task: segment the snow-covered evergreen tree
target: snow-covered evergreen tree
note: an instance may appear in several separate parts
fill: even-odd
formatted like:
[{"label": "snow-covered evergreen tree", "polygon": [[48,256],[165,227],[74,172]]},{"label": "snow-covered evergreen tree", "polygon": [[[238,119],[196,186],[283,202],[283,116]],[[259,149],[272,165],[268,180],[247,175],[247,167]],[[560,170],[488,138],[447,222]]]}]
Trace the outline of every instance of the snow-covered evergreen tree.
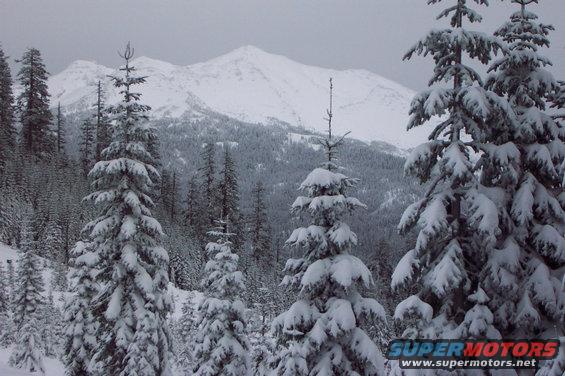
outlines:
[{"label": "snow-covered evergreen tree", "polygon": [[335,162],[337,149],[343,142],[343,137],[337,139],[332,133],[332,83],[330,79],[330,108],[328,112],[328,135],[322,142],[328,160],[309,174],[299,187],[306,194],[297,198],[292,205],[293,213],[308,213],[312,220],[307,226],[294,229],[286,244],[305,250],[302,258],[288,260],[285,269],[286,275],[282,284],[294,289],[299,299],[273,321],[273,328],[284,348],[280,355],[276,371],[277,375],[371,375],[382,374],[384,359],[379,349],[364,330],[363,325],[367,317],[377,317],[385,321],[385,310],[376,300],[363,297],[358,290],[362,286],[372,286],[373,280],[370,272],[361,260],[350,253],[357,243],[357,236],[343,219],[356,209],[366,207],[357,199],[347,195],[347,190],[356,185],[358,179],[350,178],[340,172]]},{"label": "snow-covered evergreen tree", "polygon": [[191,294],[183,303],[181,310],[182,314],[176,325],[175,336],[177,340],[176,352],[177,362],[177,367],[185,374],[190,374],[193,366],[192,351],[192,338],[194,338],[196,327],[195,307],[192,298]]},{"label": "snow-covered evergreen tree", "polygon": [[214,226],[214,222],[217,217],[217,204],[216,206],[217,196],[215,182],[215,172],[216,168],[215,163],[215,144],[211,142],[207,142],[201,154],[203,165],[199,168],[199,172],[202,179],[202,188],[205,212],[205,216],[207,220],[203,229],[207,229]]},{"label": "snow-covered evergreen tree", "polygon": [[8,260],[7,262],[6,271],[6,277],[9,290],[9,297],[10,305],[13,301],[13,297],[15,289],[15,275],[14,266],[12,260]]},{"label": "snow-covered evergreen tree", "polygon": [[96,130],[90,119],[85,119],[81,126],[80,153],[80,160],[85,174],[88,174],[92,167],[95,162],[96,143]]},{"label": "snow-covered evergreen tree", "polygon": [[239,203],[240,197],[238,180],[236,170],[235,162],[230,151],[229,146],[225,146],[224,151],[224,156],[217,189],[219,204],[219,209],[222,216],[223,220],[227,222],[229,228],[233,230],[234,235],[230,238],[233,249],[236,253],[240,253],[242,249],[244,241],[244,232]]},{"label": "snow-covered evergreen tree", "polygon": [[12,88],[12,79],[7,59],[7,57],[1,47],[0,49],[0,175],[2,175],[5,164],[8,159],[11,155],[15,147],[16,137],[16,130],[14,126],[14,100]]},{"label": "snow-covered evergreen tree", "polygon": [[252,192],[253,210],[249,220],[250,231],[251,253],[257,265],[260,265],[262,270],[265,271],[272,267],[271,240],[271,230],[268,217],[267,216],[267,206],[265,200],[265,188],[262,182],[260,181],[256,183]]},{"label": "snow-covered evergreen tree", "polygon": [[465,339],[479,338],[500,339],[501,335],[494,325],[494,315],[487,305],[490,299],[486,294],[484,290],[479,286],[473,294],[469,295],[468,299],[470,302],[475,304],[471,309],[467,311],[462,322],[456,330],[458,338],[467,338]]},{"label": "snow-covered evergreen tree", "polygon": [[42,352],[43,348],[43,343],[39,331],[39,323],[37,319],[33,318],[23,324],[23,325],[18,331],[16,337],[16,343],[9,359],[9,365],[13,367],[23,369],[30,372],[37,372],[41,374],[45,374],[45,369]]},{"label": "snow-covered evergreen tree", "polygon": [[61,311],[55,305],[52,289],[49,292],[46,298],[41,315],[41,322],[40,333],[44,347],[43,354],[48,357],[54,358],[58,358],[62,351],[62,344],[63,330],[61,316]]},{"label": "snow-covered evergreen tree", "polygon": [[56,121],[56,146],[58,155],[62,155],[65,153],[66,137],[66,132],[64,116],[63,116],[60,102],[57,106]]},{"label": "snow-covered evergreen tree", "polygon": [[0,347],[6,347],[10,345],[13,341],[13,327],[10,313],[11,309],[9,289],[6,273],[2,262],[0,262]]},{"label": "snow-covered evergreen tree", "polygon": [[98,324],[93,315],[91,303],[98,290],[96,279],[97,270],[95,267],[99,260],[97,255],[84,241],[79,241],[71,251],[71,263],[73,267],[69,272],[70,290],[71,294],[65,304],[64,312],[65,332],[65,341],[63,349],[64,355],[63,360],[66,366],[66,376],[83,376],[89,374],[89,366],[94,352],[98,347]]},{"label": "snow-covered evergreen tree", "polygon": [[271,303],[275,298],[274,291],[277,287],[276,276],[276,270],[274,256],[271,247],[271,229],[267,213],[267,206],[265,200],[265,189],[263,183],[259,181],[255,185],[251,193],[252,205],[252,211],[248,219],[248,229],[250,244],[250,254],[246,261],[245,267],[248,289],[247,298],[249,302],[253,304],[255,310],[259,310],[261,314],[267,315],[264,319],[271,320],[274,313],[270,308],[273,308]]},{"label": "snow-covered evergreen tree", "polygon": [[171,171],[163,169],[161,176],[161,191],[160,196],[163,208],[168,214],[170,222],[174,223],[177,215],[178,209],[177,210],[179,189],[178,182],[178,178],[177,174],[175,170]]},{"label": "snow-covered evergreen tree", "polygon": [[[492,226],[500,231],[488,247],[487,266],[483,274],[485,288],[492,299],[490,305],[495,315],[495,320],[505,337],[534,338],[557,338],[565,335],[565,291],[563,287],[565,260],[565,146],[565,126],[552,117],[547,108],[549,103],[560,90],[559,85],[545,68],[551,62],[539,53],[540,49],[550,45],[548,37],[553,27],[539,22],[537,16],[526,8],[532,0],[512,0],[520,8],[494,33],[508,44],[503,56],[491,65],[487,88],[506,98],[515,115],[511,122],[497,117],[492,122],[492,127],[480,149],[483,153],[480,163],[481,171],[481,191],[494,207]],[[562,105],[556,102],[557,110]]]},{"label": "snow-covered evergreen tree", "polygon": [[52,115],[49,106],[50,95],[48,91],[47,82],[48,75],[39,50],[30,47],[19,61],[22,65],[18,74],[18,78],[22,89],[17,99],[17,104],[22,130],[22,140],[23,148],[32,155],[39,157],[44,156],[54,150],[55,146],[55,140],[50,128],[52,119]]},{"label": "snow-covered evergreen tree", "polygon": [[0,314],[7,313],[9,312],[10,306],[9,290],[6,273],[2,262],[0,262]]},{"label": "snow-covered evergreen tree", "polygon": [[556,92],[552,93],[551,97],[552,107],[557,109],[558,112],[554,116],[555,119],[562,122],[565,121],[565,81],[557,81],[558,86]]},{"label": "snow-covered evergreen tree", "polygon": [[249,353],[250,349],[246,331],[245,306],[240,296],[245,290],[243,275],[238,269],[239,256],[232,252],[230,238],[233,234],[229,233],[227,221],[220,220],[218,229],[209,232],[209,236],[218,238],[217,242],[209,242],[205,248],[210,258],[205,267],[205,272],[202,282],[204,295],[197,309],[197,331],[194,340],[193,360],[194,364],[194,375],[201,376],[247,376],[251,370]]},{"label": "snow-covered evergreen tree", "polygon": [[[486,297],[480,294],[478,274],[484,266],[484,243],[498,234],[496,207],[478,187],[471,155],[485,138],[489,118],[496,114],[502,118],[512,117],[503,110],[508,106],[500,97],[482,87],[483,80],[471,66],[472,60],[485,64],[489,62],[493,54],[502,48],[499,39],[464,28],[464,22],[481,22],[481,16],[467,5],[472,1],[458,0],[439,14],[438,18],[449,18],[451,28],[433,30],[409,50],[404,59],[410,59],[414,54],[431,55],[435,63],[433,75],[429,82],[430,88],[416,95],[411,106],[408,130],[426,123],[434,116],[444,116],[429,136],[429,141],[415,148],[405,163],[405,172],[418,178],[427,185],[425,195],[405,210],[398,227],[402,234],[416,226],[420,228],[415,246],[401,259],[392,276],[392,289],[412,288],[418,291],[397,305],[395,319],[415,318],[403,334],[408,338],[452,338],[468,334],[464,327],[467,321],[476,318],[474,312],[482,314]],[[474,0],[478,5],[488,5],[487,0]],[[440,0],[430,0],[430,4],[443,2]]]},{"label": "snow-covered evergreen tree", "polygon": [[541,368],[536,372],[536,376],[561,376],[564,374],[565,364],[565,337],[561,336],[563,337],[558,338],[560,342],[560,346],[559,348],[557,358],[550,360]]},{"label": "snow-covered evergreen tree", "polygon": [[35,242],[32,240],[33,236],[31,229],[30,221],[27,215],[22,224],[20,250],[20,257],[16,273],[16,281],[15,290],[13,294],[13,306],[14,320],[19,329],[29,318],[33,317],[43,304],[42,294],[44,290],[44,286],[41,271],[41,263],[36,254]]},{"label": "snow-covered evergreen tree", "polygon": [[93,267],[99,270],[95,278],[101,285],[101,291],[93,300],[95,318],[100,324],[100,343],[93,357],[93,372],[108,376],[143,375],[165,376],[171,373],[171,348],[172,338],[167,322],[167,317],[172,308],[172,301],[167,292],[169,258],[166,250],[161,246],[162,227],[152,214],[151,209],[154,205],[151,197],[159,181],[159,173],[153,165],[154,159],[148,149],[148,144],[154,136],[154,130],[147,123],[147,113],[149,107],[139,103],[140,94],[132,91],[134,86],[145,82],[145,77],[136,76],[131,61],[133,50],[128,43],[123,55],[126,64],[121,68],[122,77],[111,77],[123,97],[122,101],[110,109],[112,116],[112,142],[102,153],[102,161],[97,162],[89,174],[96,191],[86,198],[100,208],[100,215],[86,226],[96,263]]},{"label": "snow-covered evergreen tree", "polygon": [[46,227],[46,232],[44,246],[46,256],[53,261],[51,262],[53,270],[51,284],[53,289],[60,291],[65,291],[67,286],[67,282],[66,278],[67,270],[66,258],[63,240],[63,236],[61,226],[56,222],[49,222]]},{"label": "snow-covered evergreen tree", "polygon": [[273,371],[270,362],[274,357],[276,347],[274,338],[258,331],[253,331],[250,336],[250,341],[252,349],[251,359],[252,367],[251,376],[271,376]]},{"label": "snow-covered evergreen tree", "polygon": [[95,160],[99,162],[102,158],[102,152],[109,144],[111,140],[111,135],[110,124],[106,108],[104,102],[104,93],[102,87],[101,81],[98,81],[97,86],[97,100],[95,106],[95,113],[94,115],[95,119],[94,123],[96,131],[96,143]]},{"label": "snow-covered evergreen tree", "polygon": [[203,230],[207,223],[206,219],[203,219],[201,214],[202,210],[202,205],[201,196],[198,185],[197,176],[192,176],[189,180],[185,203],[185,208],[183,214],[184,224],[194,235],[199,236],[204,232]]},{"label": "snow-covered evergreen tree", "polygon": [[204,254],[204,247],[194,238],[194,234],[186,231],[183,227],[172,226],[164,240],[165,246],[168,251],[170,256],[171,280],[176,286],[182,289],[191,291],[197,289],[200,283],[202,273],[206,260]]},{"label": "snow-covered evergreen tree", "polygon": [[[281,350],[277,345],[276,338],[268,332],[272,322],[274,310],[267,306],[264,301],[260,303],[254,303],[249,315],[247,327],[249,334],[249,340],[251,348],[251,362],[252,366],[251,371],[251,376],[271,376],[273,373],[273,366],[276,356],[277,349]],[[263,296],[265,301],[272,303],[277,298],[269,288],[262,288],[258,286],[253,286],[258,290],[253,295]],[[255,301],[260,300],[256,298]]]},{"label": "snow-covered evergreen tree", "polygon": [[42,295],[43,289],[42,271],[39,260],[32,245],[29,220],[25,220],[22,226],[22,247],[17,272],[17,285],[14,293],[13,310],[13,320],[17,329],[16,343],[9,360],[11,366],[29,371],[44,373],[43,356],[42,352],[44,347],[40,332],[41,318],[44,302]]}]

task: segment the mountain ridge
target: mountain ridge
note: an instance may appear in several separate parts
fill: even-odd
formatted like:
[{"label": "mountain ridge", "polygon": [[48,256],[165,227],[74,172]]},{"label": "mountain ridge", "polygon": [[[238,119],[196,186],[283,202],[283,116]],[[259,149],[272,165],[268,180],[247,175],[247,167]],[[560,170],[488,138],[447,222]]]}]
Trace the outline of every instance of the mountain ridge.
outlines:
[{"label": "mountain ridge", "polygon": [[[143,56],[134,59],[132,63],[137,69],[139,74],[147,76],[147,83],[140,87],[143,102],[151,106],[153,117],[168,117],[177,118],[190,114],[202,114],[210,110],[244,122],[265,124],[284,123],[320,132],[324,132],[327,125],[324,120],[329,94],[328,80],[332,76],[334,83],[334,129],[339,135],[351,130],[351,137],[367,142],[382,141],[403,149],[411,148],[424,141],[429,131],[425,127],[407,132],[408,113],[413,91],[367,70],[339,70],[315,67],[296,62],[284,56],[271,54],[252,46],[243,46],[224,55],[199,63],[183,66]],[[73,62],[63,71],[50,77],[48,83],[53,105],[60,103],[66,112],[79,112],[89,108],[95,103],[95,87],[98,80],[103,82],[107,104],[113,104],[119,100],[118,94],[111,85],[109,76],[116,73],[115,69],[87,60],[78,60]]]}]

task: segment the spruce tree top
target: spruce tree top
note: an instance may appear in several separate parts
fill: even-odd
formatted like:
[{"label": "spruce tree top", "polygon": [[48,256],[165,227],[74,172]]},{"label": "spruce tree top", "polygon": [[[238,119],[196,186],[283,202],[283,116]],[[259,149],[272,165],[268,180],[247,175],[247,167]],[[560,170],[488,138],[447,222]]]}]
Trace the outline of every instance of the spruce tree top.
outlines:
[{"label": "spruce tree top", "polygon": [[36,156],[43,156],[48,152],[52,151],[54,144],[53,136],[49,128],[52,120],[52,114],[49,107],[49,101],[50,97],[47,84],[48,75],[39,50],[33,48],[29,48],[18,62],[22,64],[18,76],[22,90],[18,97],[18,109],[20,114],[22,126],[22,141],[27,151]]},{"label": "spruce tree top", "polygon": [[239,297],[245,289],[243,281],[243,274],[237,270],[237,265],[239,257],[231,251],[232,244],[230,238],[236,234],[229,232],[227,220],[216,220],[217,228],[207,232],[209,236],[218,240],[210,242],[206,245],[206,250],[210,258],[206,265],[205,270],[208,274],[202,281],[202,286],[206,291],[208,297],[219,299],[235,299],[236,304],[242,304]]},{"label": "spruce tree top", "polygon": [[[149,209],[154,205],[149,195],[159,180],[159,174],[154,165],[154,158],[148,150],[148,145],[152,137],[152,130],[146,122],[148,118],[146,113],[150,110],[149,106],[139,103],[141,94],[132,91],[132,86],[145,83],[145,77],[134,76],[135,68],[130,65],[134,50],[128,44],[122,57],[126,60],[126,64],[119,69],[124,73],[124,77],[111,77],[123,98],[118,104],[109,108],[109,112],[113,115],[112,142],[103,152],[105,160],[97,163],[89,174],[94,180],[94,188],[112,188],[108,191],[102,191],[96,192],[89,197],[97,201],[107,201],[111,203],[117,196],[119,190],[126,194],[124,202],[134,213],[150,215]],[[130,193],[137,196],[137,200],[128,199]],[[151,231],[161,232],[160,227]],[[119,184],[123,178],[127,179]],[[129,189],[133,190],[128,193]]]},{"label": "spruce tree top", "polygon": [[[0,46],[0,132],[6,131],[6,127],[12,127],[13,115],[13,99],[12,80],[7,57]],[[1,133],[0,136],[4,136]],[[0,140],[0,142],[4,140]]]},{"label": "spruce tree top", "polygon": [[49,73],[46,70],[40,51],[34,48],[29,48],[24,54],[21,59],[17,60],[22,66],[18,74],[19,79],[24,91],[20,96],[21,99],[25,98],[27,109],[34,108],[37,103],[45,103],[50,96],[47,85],[47,81]]},{"label": "spruce tree top", "polygon": [[[481,32],[473,31],[463,28],[464,21],[479,22],[483,19],[476,11],[467,6],[468,0],[457,0],[455,5],[447,8],[438,15],[438,19],[448,17],[452,28],[432,30],[409,50],[403,59],[410,59],[416,54],[426,56],[431,54],[435,63],[434,71],[428,85],[433,87],[418,94],[413,100],[410,111],[411,117],[408,125],[408,129],[424,124],[433,117],[449,114],[447,119],[439,124],[430,135],[430,139],[437,140],[443,136],[452,140],[458,140],[462,129],[476,140],[482,139],[483,120],[487,117],[492,106],[503,106],[498,97],[481,88],[482,80],[480,76],[471,66],[464,63],[464,53],[472,60],[477,60],[484,64],[491,60],[492,54],[504,48],[500,41]],[[442,82],[453,82],[453,87],[449,88],[435,85]],[[472,0],[477,4],[488,5],[488,0]],[[429,172],[423,171],[421,178],[426,181]],[[443,0],[429,0],[430,4],[438,3]],[[435,150],[440,144],[430,146]]]},{"label": "spruce tree top", "polygon": [[552,64],[547,58],[539,54],[539,48],[549,47],[548,35],[554,28],[550,25],[540,23],[537,16],[526,9],[526,5],[532,3],[532,0],[513,0],[520,5],[520,10],[511,15],[510,20],[494,33],[508,44],[508,48],[502,57],[494,62],[489,69],[491,73],[487,81],[487,87],[500,95],[506,96],[510,104],[516,113],[520,127],[510,124],[513,129],[510,134],[499,142],[513,140],[529,143],[539,142],[546,143],[558,138],[565,139],[565,129],[559,126],[549,114],[544,113],[548,102],[557,96],[560,90],[559,84],[545,68]]}]

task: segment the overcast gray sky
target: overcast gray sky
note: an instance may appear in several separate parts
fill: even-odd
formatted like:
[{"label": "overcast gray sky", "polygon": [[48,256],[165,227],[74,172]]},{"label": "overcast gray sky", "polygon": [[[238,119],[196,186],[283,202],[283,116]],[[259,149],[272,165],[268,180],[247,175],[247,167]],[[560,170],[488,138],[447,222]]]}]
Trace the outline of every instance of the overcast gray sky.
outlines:
[{"label": "overcast gray sky", "polygon": [[[0,41],[6,53],[13,58],[19,57],[27,46],[34,46],[41,50],[51,73],[57,73],[76,59],[93,60],[108,66],[115,66],[120,63],[116,51],[128,40],[132,41],[138,54],[183,65],[199,62],[218,56],[243,45],[254,45],[272,53],[282,54],[303,63],[340,69],[357,68],[367,69],[415,89],[424,88],[430,75],[430,60],[418,59],[412,62],[401,62],[402,54],[428,30],[445,24],[435,22],[435,15],[453,0],[446,0],[440,5],[426,6],[426,0],[82,0],[0,0]],[[541,4],[530,8],[541,16],[544,22],[553,24],[557,29],[552,35],[553,47],[546,53],[554,62],[554,75],[565,80],[565,0],[541,0]],[[492,0],[490,8],[478,7],[485,18],[481,30],[491,32],[506,19],[515,7],[508,1]]]}]

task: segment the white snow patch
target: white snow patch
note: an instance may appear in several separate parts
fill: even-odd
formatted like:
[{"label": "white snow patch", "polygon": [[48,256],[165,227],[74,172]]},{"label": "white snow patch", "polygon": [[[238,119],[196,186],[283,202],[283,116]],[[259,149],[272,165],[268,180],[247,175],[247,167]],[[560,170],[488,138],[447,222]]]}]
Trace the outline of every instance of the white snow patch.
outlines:
[{"label": "white snow patch", "polygon": [[320,138],[319,137],[311,135],[307,135],[296,133],[290,132],[287,136],[287,141],[290,143],[299,143],[304,144],[313,149],[317,151],[321,150],[322,146],[318,143],[316,143],[316,139]]},{"label": "white snow patch", "polygon": [[[33,373],[14,368],[8,366],[8,362],[12,349],[11,347],[7,348],[0,348],[0,376],[25,376],[40,375],[37,372]],[[65,369],[63,364],[57,359],[44,357],[45,372],[45,376],[65,376]]]}]

